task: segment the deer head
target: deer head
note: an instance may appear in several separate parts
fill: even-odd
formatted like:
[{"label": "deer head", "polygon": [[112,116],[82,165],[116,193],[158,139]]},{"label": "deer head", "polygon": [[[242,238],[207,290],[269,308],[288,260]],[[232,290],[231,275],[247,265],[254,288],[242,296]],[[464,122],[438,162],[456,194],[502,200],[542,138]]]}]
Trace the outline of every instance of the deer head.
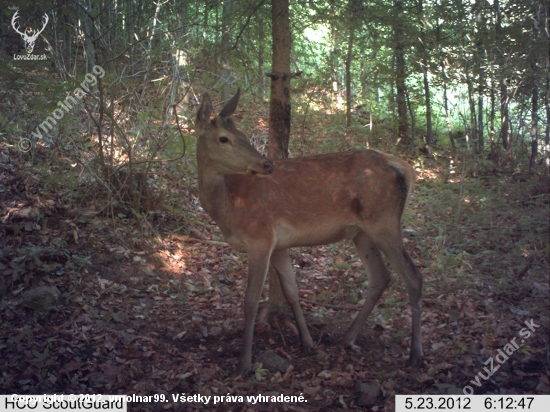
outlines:
[{"label": "deer head", "polygon": [[265,158],[252,146],[244,133],[237,129],[235,123],[231,117],[237,107],[240,95],[240,89],[236,94],[229,100],[216,117],[210,120],[212,109],[212,103],[209,96],[205,94],[197,115],[195,126],[198,137],[197,153],[199,168],[204,165],[209,167],[211,172],[216,172],[222,174],[253,174],[259,177],[271,174],[274,169],[273,162]]}]

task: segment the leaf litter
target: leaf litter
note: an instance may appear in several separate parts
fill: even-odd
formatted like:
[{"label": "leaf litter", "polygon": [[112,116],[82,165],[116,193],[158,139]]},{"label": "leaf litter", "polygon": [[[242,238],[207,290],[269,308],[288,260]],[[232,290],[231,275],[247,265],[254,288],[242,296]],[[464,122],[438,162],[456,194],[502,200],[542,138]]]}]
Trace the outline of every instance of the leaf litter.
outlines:
[{"label": "leaf litter", "polygon": [[[531,200],[529,187],[517,184],[500,175],[465,179],[460,215],[457,223],[458,185],[424,176],[417,185],[404,218],[405,245],[424,276],[423,325],[424,365],[416,372],[405,367],[410,339],[410,311],[403,283],[398,277],[377,305],[357,340],[358,350],[346,350],[337,343],[356,314],[369,283],[352,246],[345,243],[291,251],[305,315],[317,348],[313,355],[301,356],[298,338],[283,324],[256,324],[253,360],[270,350],[291,364],[285,371],[265,369],[259,361],[253,365],[254,373],[245,379],[233,377],[243,333],[243,300],[246,283],[246,256],[226,247],[214,223],[203,213],[193,192],[176,193],[176,199],[190,199],[181,208],[196,219],[181,233],[181,219],[169,211],[156,214],[147,234],[132,218],[107,218],[93,200],[82,200],[79,208],[58,192],[43,190],[41,170],[29,166],[19,153],[5,147],[0,150],[13,161],[1,167],[0,218],[0,389],[3,394],[82,393],[164,395],[167,402],[131,403],[128,410],[199,410],[204,404],[172,402],[174,394],[234,397],[260,394],[304,396],[306,403],[266,403],[226,402],[207,406],[214,410],[286,410],[299,411],[363,409],[357,388],[368,384],[376,390],[372,410],[394,410],[394,394],[436,394],[459,393],[469,384],[477,393],[548,394],[548,196]],[[472,384],[490,356],[495,358],[532,318],[540,327],[479,387]],[[44,301],[25,303],[25,295],[39,287],[46,291]]]}]

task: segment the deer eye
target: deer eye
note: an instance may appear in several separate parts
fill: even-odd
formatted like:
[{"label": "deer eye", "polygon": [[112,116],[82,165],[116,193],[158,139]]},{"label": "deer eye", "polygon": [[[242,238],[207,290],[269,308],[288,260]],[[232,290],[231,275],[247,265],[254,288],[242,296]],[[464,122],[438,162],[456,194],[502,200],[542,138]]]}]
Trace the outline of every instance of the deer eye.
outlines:
[{"label": "deer eye", "polygon": [[219,138],[219,141],[222,143],[228,143],[229,141],[229,139],[227,137],[223,136]]}]

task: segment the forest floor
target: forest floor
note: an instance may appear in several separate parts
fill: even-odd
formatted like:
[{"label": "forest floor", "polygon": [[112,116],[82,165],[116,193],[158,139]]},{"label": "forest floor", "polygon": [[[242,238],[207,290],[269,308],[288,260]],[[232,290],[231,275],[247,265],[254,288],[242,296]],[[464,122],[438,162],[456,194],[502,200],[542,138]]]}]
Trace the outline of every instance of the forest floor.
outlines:
[{"label": "forest floor", "polygon": [[[326,411],[366,409],[357,405],[366,402],[371,410],[394,410],[395,394],[460,394],[467,385],[477,393],[514,394],[549,394],[548,345],[549,336],[548,191],[540,182],[514,182],[509,174],[448,175],[435,164],[423,168],[403,220],[405,245],[424,277],[422,332],[425,360],[419,371],[406,368],[410,338],[410,310],[403,282],[398,276],[373,311],[356,342],[360,349],[354,352],[337,344],[362,303],[362,292],[369,286],[352,244],[346,243],[291,251],[303,307],[316,348],[313,355],[301,356],[298,338],[284,325],[256,324],[253,351],[254,373],[245,379],[234,377],[243,331],[243,299],[246,282],[246,256],[226,247],[216,226],[200,208],[193,183],[172,185],[170,196],[180,200],[179,213],[164,210],[138,222],[123,215],[107,217],[92,192],[77,196],[54,177],[70,172],[68,162],[49,164],[42,148],[32,158],[0,142],[0,394],[37,394],[50,393],[150,395],[152,402],[130,402],[128,410],[259,410]],[[257,359],[269,349],[288,361],[284,371],[267,370]],[[296,402],[247,402],[246,395],[297,396]],[[364,382],[375,388],[373,401],[360,401],[357,390]],[[208,405],[205,398],[174,403],[174,396],[211,395]],[[493,357],[499,368],[488,378],[488,359]]]}]

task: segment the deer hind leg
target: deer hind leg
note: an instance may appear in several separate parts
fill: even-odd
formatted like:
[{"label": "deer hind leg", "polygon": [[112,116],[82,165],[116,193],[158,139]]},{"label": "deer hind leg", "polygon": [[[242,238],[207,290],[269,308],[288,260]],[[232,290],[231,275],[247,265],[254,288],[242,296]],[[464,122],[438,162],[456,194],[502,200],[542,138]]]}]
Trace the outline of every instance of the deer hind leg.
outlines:
[{"label": "deer hind leg", "polygon": [[360,259],[367,273],[369,285],[364,304],[354,321],[342,339],[342,343],[347,346],[354,347],[356,338],[361,329],[380,297],[391,281],[390,275],[385,265],[379,250],[375,244],[365,233],[361,232],[353,239]]},{"label": "deer hind leg", "polygon": [[423,279],[422,275],[415,265],[407,251],[403,248],[402,253],[405,265],[408,267],[409,271],[406,279],[407,288],[412,310],[412,332],[411,351],[409,361],[410,366],[419,366],[423,356],[421,333],[421,309],[420,305]]},{"label": "deer hind leg", "polygon": [[374,237],[377,241],[377,245],[386,257],[393,269],[403,277],[408,294],[412,312],[412,333],[409,363],[412,366],[418,366],[423,358],[423,354],[421,338],[421,309],[420,304],[423,280],[422,275],[418,270],[409,255],[404,248],[402,243],[401,232],[399,229],[390,232],[386,229],[378,236]]},{"label": "deer hind leg", "polygon": [[308,351],[314,346],[304,318],[299,302],[299,297],[294,274],[290,258],[287,250],[279,250],[273,252],[271,258],[271,263],[279,278],[283,293],[293,312],[297,325],[300,337],[302,348],[304,352]]},{"label": "deer hind leg", "polygon": [[248,280],[244,301],[244,306],[245,328],[239,365],[236,373],[245,376],[251,369],[252,344],[254,331],[254,327],[259,301],[267,273],[270,256],[269,248],[259,250],[250,250],[248,254],[249,267]]}]

